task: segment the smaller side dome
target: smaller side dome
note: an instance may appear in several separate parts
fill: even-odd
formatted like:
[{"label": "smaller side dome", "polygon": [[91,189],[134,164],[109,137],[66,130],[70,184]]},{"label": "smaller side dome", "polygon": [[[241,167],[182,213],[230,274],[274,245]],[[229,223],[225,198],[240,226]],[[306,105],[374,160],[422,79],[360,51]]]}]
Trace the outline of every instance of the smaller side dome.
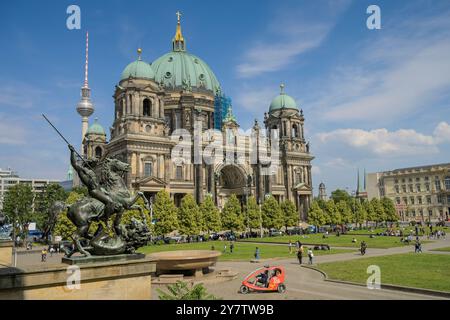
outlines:
[{"label": "smaller side dome", "polygon": [[131,77],[136,78],[151,79],[152,81],[155,77],[155,74],[150,64],[146,62],[141,60],[141,56],[142,50],[138,48],[138,58],[136,61],[132,62],[126,66],[121,75],[121,80],[127,79]]},{"label": "smaller side dome", "polygon": [[97,117],[94,121],[94,122],[88,129],[86,134],[91,134],[106,135],[104,128],[98,123],[98,119]]},{"label": "smaller side dome", "polygon": [[293,109],[298,110],[298,107],[296,101],[290,96],[284,93],[284,84],[280,85],[281,90],[280,94],[273,99],[271,103],[269,108],[269,112],[270,112],[282,109]]}]

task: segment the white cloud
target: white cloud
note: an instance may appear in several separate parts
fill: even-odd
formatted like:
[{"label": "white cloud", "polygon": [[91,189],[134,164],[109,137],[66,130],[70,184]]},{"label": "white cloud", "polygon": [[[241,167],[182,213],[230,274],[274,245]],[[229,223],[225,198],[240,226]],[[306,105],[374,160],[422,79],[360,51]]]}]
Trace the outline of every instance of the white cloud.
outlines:
[{"label": "white cloud", "polygon": [[[237,66],[237,72],[239,77],[247,78],[256,76],[265,73],[279,70],[287,66],[293,62],[296,57],[319,46],[327,36],[330,31],[335,24],[337,16],[348,7],[350,0],[344,0],[340,1],[326,1],[314,3],[310,10],[315,12],[314,18],[304,13],[308,11],[303,8],[291,8],[288,10],[282,10],[272,19],[277,22],[268,26],[270,37],[266,34],[264,39],[257,39],[243,55],[244,62]],[[278,39],[273,42],[273,38]]]},{"label": "white cloud", "polygon": [[450,126],[448,123],[444,122],[440,122],[434,131],[434,135],[437,143],[441,143],[450,142]]},{"label": "white cloud", "polygon": [[[321,79],[320,86],[311,102],[311,107],[327,120],[336,121],[369,121],[379,123],[391,122],[424,109],[436,103],[450,91],[450,22],[447,18],[448,13],[436,16],[419,18],[413,16],[405,22],[396,18],[382,30],[376,38],[368,36],[369,41],[364,42],[357,55],[348,61],[340,64],[332,71],[325,82]],[[441,17],[446,14],[445,20]]]},{"label": "white cloud", "polygon": [[450,125],[445,122],[441,122],[435,129],[433,135],[426,135],[411,129],[402,129],[395,131],[389,131],[385,128],[372,130],[368,131],[360,129],[339,129],[324,133],[317,134],[318,139],[322,144],[344,145],[352,149],[363,151],[368,155],[372,155],[380,157],[399,157],[429,154],[434,154],[439,152],[438,145],[450,141],[449,135],[450,129]]},{"label": "white cloud", "polygon": [[337,157],[330,160],[325,163],[325,166],[333,168],[348,168],[352,167],[350,163],[346,160],[340,157]]}]

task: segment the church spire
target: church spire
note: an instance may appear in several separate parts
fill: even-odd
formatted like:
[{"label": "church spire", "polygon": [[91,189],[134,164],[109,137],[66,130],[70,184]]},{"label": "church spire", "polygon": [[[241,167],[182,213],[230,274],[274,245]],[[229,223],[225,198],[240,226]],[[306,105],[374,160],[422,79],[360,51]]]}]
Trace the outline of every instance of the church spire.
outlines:
[{"label": "church spire", "polygon": [[180,17],[183,15],[178,11],[176,12],[177,18],[177,23],[176,32],[172,42],[173,42],[173,51],[185,51],[185,41],[181,31]]}]

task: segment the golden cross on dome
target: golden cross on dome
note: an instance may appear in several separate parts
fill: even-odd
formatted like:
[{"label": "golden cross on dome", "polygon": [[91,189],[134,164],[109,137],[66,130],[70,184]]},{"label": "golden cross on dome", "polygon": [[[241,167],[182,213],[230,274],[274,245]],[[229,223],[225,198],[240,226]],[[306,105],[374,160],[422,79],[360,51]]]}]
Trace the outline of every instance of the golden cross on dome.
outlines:
[{"label": "golden cross on dome", "polygon": [[180,23],[180,18],[182,15],[180,11],[178,11],[176,12],[177,18],[178,23]]}]

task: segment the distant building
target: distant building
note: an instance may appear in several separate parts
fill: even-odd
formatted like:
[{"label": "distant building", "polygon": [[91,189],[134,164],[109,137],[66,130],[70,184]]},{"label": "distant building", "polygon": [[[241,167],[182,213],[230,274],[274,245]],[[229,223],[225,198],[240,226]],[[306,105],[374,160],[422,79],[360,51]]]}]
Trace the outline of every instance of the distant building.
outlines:
[{"label": "distant building", "polygon": [[322,181],[319,185],[319,194],[318,196],[319,200],[323,200],[325,201],[327,200],[327,196],[325,184]]},{"label": "distant building", "polygon": [[366,190],[366,172],[364,169],[363,184],[361,184],[360,174],[358,168],[357,177],[357,183],[356,194],[356,198],[360,200],[365,200],[368,198],[368,194]]},{"label": "distant building", "polygon": [[17,184],[29,184],[32,188],[33,192],[40,192],[50,183],[59,183],[59,181],[46,179],[30,179],[20,178],[17,173],[10,169],[4,170],[0,168],[0,210],[4,209],[3,208],[3,202],[5,194],[9,188]]},{"label": "distant building", "polygon": [[368,186],[367,190],[369,199],[378,198],[385,196],[393,200],[396,206],[398,213],[402,221],[436,221],[449,219],[450,205],[450,163],[439,164],[398,169],[383,172],[371,173],[368,174]]},{"label": "distant building", "polygon": [[74,186],[74,177],[73,170],[71,165],[69,165],[69,168],[67,174],[66,180],[59,183],[63,188],[64,190],[68,192],[72,190]]}]

